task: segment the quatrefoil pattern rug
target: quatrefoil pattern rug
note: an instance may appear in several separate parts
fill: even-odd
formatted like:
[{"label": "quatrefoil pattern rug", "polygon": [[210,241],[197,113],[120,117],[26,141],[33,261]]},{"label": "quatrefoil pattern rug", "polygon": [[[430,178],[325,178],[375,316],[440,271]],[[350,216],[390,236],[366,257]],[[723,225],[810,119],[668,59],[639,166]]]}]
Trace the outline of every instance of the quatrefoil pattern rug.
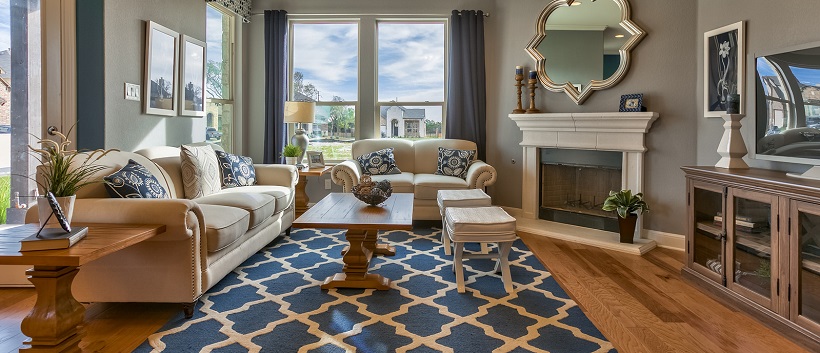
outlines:
[{"label": "quatrefoil pattern rug", "polygon": [[516,241],[509,257],[515,293],[505,294],[499,273],[493,273],[494,261],[474,258],[464,262],[467,293],[457,293],[451,258],[443,253],[439,229],[416,229],[412,232],[394,231],[380,233],[381,241],[396,246],[396,255],[391,257],[374,257],[370,270],[391,279],[391,290],[383,291],[353,289],[321,290],[319,286],[325,278],[342,270],[341,251],[346,244],[343,230],[296,229],[289,237],[284,237],[253,256],[203,296],[192,319],[184,319],[181,313],[158,332],[150,336],[136,351],[143,352],[399,352],[615,352],[614,348],[554,280],[539,261],[520,240]]}]

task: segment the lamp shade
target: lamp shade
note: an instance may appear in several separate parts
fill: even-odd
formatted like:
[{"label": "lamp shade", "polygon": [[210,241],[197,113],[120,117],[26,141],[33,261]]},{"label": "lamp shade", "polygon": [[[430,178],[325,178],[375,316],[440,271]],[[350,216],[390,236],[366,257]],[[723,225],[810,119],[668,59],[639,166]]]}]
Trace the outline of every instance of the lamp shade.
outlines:
[{"label": "lamp shade", "polygon": [[284,111],[284,123],[314,123],[315,106],[315,102],[286,101]]}]

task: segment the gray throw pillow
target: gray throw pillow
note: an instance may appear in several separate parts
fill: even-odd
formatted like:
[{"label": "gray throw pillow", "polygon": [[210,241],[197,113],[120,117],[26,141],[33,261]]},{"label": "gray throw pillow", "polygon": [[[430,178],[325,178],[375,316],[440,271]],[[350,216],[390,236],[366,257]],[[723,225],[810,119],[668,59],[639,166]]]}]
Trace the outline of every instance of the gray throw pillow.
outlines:
[{"label": "gray throw pillow", "polygon": [[364,174],[369,175],[378,175],[401,174],[401,170],[396,166],[393,152],[394,148],[387,148],[369,153],[356,157]]},{"label": "gray throw pillow", "polygon": [[458,177],[462,179],[466,179],[467,172],[470,165],[474,160],[476,152],[475,150],[466,150],[450,149],[439,147],[438,158],[438,164],[436,172],[437,175],[441,175]]},{"label": "gray throw pillow", "polygon": [[213,194],[221,191],[221,184],[220,169],[214,149],[209,146],[193,146],[183,145],[180,152],[182,177],[185,197],[189,199],[193,199]]}]

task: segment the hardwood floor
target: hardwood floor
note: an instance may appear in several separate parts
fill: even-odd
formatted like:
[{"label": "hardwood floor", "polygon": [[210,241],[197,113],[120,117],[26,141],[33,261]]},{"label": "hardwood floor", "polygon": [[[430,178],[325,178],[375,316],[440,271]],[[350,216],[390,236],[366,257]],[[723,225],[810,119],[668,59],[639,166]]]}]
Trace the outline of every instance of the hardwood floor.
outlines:
[{"label": "hardwood floor", "polygon": [[[656,249],[641,257],[528,234],[519,234],[523,240],[549,269],[560,284],[579,304],[587,315],[620,352],[741,352],[745,353],[766,352],[788,353],[808,352],[762,325],[746,314],[718,302],[681,279],[680,270],[683,266],[684,253],[665,249]],[[181,309],[180,305],[164,304],[91,304],[86,313],[86,335],[81,345],[86,352],[130,352]],[[19,331],[20,322],[36,301],[33,289],[0,289],[0,353],[16,352],[25,338]]]}]

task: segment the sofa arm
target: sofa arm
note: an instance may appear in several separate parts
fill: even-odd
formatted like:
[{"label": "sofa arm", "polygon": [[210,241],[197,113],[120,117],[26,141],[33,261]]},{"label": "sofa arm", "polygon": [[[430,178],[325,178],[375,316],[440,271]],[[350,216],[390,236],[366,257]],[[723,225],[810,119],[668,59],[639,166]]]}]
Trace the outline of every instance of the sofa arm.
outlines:
[{"label": "sofa arm", "polygon": [[[205,230],[204,218],[201,210],[195,202],[187,199],[149,199],[127,198],[79,198],[75,200],[72,219],[72,223],[101,223],[124,224],[161,224],[166,226],[166,232],[153,237],[149,241],[173,241],[182,240],[197,236]],[[36,205],[26,213],[26,223],[37,223],[39,218]]]},{"label": "sofa arm", "polygon": [[331,179],[335,184],[344,186],[343,187],[344,192],[352,192],[352,187],[358,184],[362,174],[360,167],[358,162],[353,160],[347,160],[334,166],[331,171]]},{"label": "sofa arm", "polygon": [[470,188],[483,189],[487,186],[493,185],[497,179],[497,174],[495,168],[488,164],[482,161],[476,161],[470,165],[467,172],[466,179]]},{"label": "sofa arm", "polygon": [[254,164],[257,183],[261,185],[268,185],[285,186],[294,189],[298,181],[298,172],[296,167],[292,165],[270,164]]}]

